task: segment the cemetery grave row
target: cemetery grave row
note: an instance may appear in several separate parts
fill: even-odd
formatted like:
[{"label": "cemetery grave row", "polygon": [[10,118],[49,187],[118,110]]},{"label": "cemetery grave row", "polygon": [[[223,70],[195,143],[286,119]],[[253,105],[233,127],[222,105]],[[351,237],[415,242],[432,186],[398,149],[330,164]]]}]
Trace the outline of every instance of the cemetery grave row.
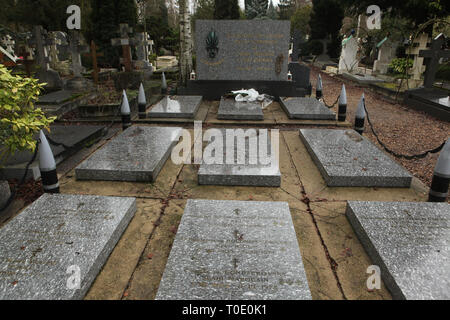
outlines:
[{"label": "cemetery grave row", "polygon": [[[155,299],[312,300],[311,288],[299,245],[305,240],[296,233],[289,201],[241,201],[233,200],[189,199],[183,207],[184,211]],[[133,197],[57,194],[46,193],[0,230],[0,285],[0,299],[83,299],[137,211],[137,199]],[[297,83],[288,80],[287,48],[290,23],[277,21],[197,21],[197,42],[207,38],[208,47],[197,44],[198,80],[191,82],[190,95],[166,96],[148,112],[146,99],[141,90],[137,100],[140,116],[194,118],[202,101],[203,91],[208,89],[221,96],[227,88],[248,81],[247,85],[258,84],[261,89],[273,82],[272,90],[279,88],[280,104],[290,119],[333,120],[337,117],[323,102],[313,98],[299,97],[307,89],[298,90]],[[447,203],[347,201],[346,216],[372,261],[381,268],[383,281],[395,299],[450,299],[450,259],[448,241],[450,235],[448,226],[450,207]],[[312,160],[326,185],[338,194],[342,189],[371,188],[398,188],[405,191],[411,189],[412,176],[362,135],[362,128],[356,123],[356,130],[320,129],[300,129],[295,137],[297,145],[306,148],[305,156]],[[181,127],[131,125],[131,111],[125,92],[121,108],[124,131],[76,166],[74,186],[85,181],[156,182],[183,132]],[[220,165],[201,163],[193,180],[195,184],[211,186],[224,185],[231,189],[238,186],[265,187],[280,190],[284,173],[278,161],[268,164],[254,163],[253,138],[259,138],[258,152],[262,148],[269,150],[270,155],[279,154],[277,147],[280,139],[262,135],[260,131],[250,131],[244,140],[244,162]],[[222,97],[218,110],[217,119],[264,120],[260,103],[245,103]],[[131,30],[125,25],[121,25],[121,37],[112,43],[123,47],[125,68],[131,70],[130,45],[137,43],[128,36]],[[239,150],[226,139],[219,141],[215,139],[207,144],[203,150],[215,148],[214,156],[225,156],[229,153],[237,154]],[[50,147],[41,134],[41,149],[50,151],[39,159],[44,181],[49,178],[41,159],[58,157],[58,150]],[[265,57],[249,60],[248,56],[257,54],[261,45],[274,49],[270,53],[276,64],[265,69]],[[238,67],[228,65],[237,51],[241,58]],[[441,154],[443,161],[448,161],[450,146],[448,141]],[[46,73],[50,70],[43,51],[39,54]],[[259,65],[253,74],[243,67],[252,62]],[[93,135],[100,129],[91,127],[82,132],[87,136]],[[224,137],[225,128],[216,128],[215,132]],[[250,42],[253,46],[251,51],[245,51]],[[228,34],[222,35],[218,30],[228,30]],[[43,29],[35,28],[36,36]],[[81,50],[76,43],[73,51]],[[135,41],[141,44],[145,37]],[[56,162],[53,171],[56,177]]]}]

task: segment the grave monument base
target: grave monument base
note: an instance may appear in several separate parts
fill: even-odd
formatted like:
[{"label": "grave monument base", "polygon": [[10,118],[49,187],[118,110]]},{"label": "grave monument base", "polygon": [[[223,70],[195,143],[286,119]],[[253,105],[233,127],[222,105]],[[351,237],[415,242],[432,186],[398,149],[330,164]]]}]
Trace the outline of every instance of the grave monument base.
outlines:
[{"label": "grave monument base", "polygon": [[423,88],[412,89],[405,92],[404,102],[407,106],[417,110],[423,111],[442,120],[450,121],[450,106],[440,103],[440,99],[444,98],[449,96],[449,91],[443,90],[436,88],[425,88],[421,87]]},{"label": "grave monument base", "polygon": [[309,88],[297,87],[295,82],[291,81],[273,81],[251,80],[189,80],[186,87],[178,87],[178,95],[197,95],[202,96],[207,100],[220,100],[222,96],[233,91],[243,89],[250,89],[252,88],[256,90],[260,93],[271,95],[277,98],[281,96],[298,97],[303,97],[307,95],[308,89]]}]

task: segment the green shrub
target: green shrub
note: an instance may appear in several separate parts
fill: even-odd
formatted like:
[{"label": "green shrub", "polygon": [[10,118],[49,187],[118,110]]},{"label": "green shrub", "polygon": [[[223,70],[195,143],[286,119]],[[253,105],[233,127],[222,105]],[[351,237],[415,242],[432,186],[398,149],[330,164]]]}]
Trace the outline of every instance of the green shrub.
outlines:
[{"label": "green shrub", "polygon": [[436,74],[436,79],[447,81],[450,81],[450,63],[448,62],[444,64],[440,65]]},{"label": "green shrub", "polygon": [[23,151],[25,150],[34,151],[36,147],[36,142],[34,135],[42,129],[47,128],[57,117],[47,118],[44,113],[40,108],[35,108],[35,103],[42,90],[44,84],[39,84],[37,79],[27,78],[19,76],[13,76],[7,68],[0,64],[0,147],[0,167],[8,157],[12,155],[17,151]]},{"label": "green shrub", "polygon": [[412,68],[413,64],[413,60],[412,59],[402,58],[394,58],[389,65],[389,66],[394,72],[395,73],[400,74],[404,74],[406,70]]}]

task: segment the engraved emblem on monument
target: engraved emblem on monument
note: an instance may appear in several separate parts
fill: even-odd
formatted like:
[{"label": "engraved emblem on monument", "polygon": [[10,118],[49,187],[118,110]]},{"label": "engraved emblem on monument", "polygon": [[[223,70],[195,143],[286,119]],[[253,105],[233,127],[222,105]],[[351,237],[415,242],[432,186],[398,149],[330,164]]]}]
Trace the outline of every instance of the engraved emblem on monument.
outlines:
[{"label": "engraved emblem on monument", "polygon": [[217,56],[218,52],[219,48],[218,50],[219,39],[214,29],[211,29],[211,31],[208,35],[206,41],[206,49],[208,53],[209,58],[213,59]]}]

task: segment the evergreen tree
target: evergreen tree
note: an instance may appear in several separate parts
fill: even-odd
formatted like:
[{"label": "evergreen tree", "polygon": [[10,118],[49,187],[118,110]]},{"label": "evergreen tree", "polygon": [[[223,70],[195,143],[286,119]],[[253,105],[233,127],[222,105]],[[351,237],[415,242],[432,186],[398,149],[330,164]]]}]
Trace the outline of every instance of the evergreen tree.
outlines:
[{"label": "evergreen tree", "polygon": [[247,19],[256,19],[267,18],[268,2],[268,0],[250,0],[247,2],[246,15]]},{"label": "evergreen tree", "polygon": [[238,0],[215,0],[215,2],[214,19],[219,20],[235,20],[240,19],[240,16]]},{"label": "evergreen tree", "polygon": [[293,14],[295,10],[295,6],[296,4],[295,0],[280,0],[279,5],[278,3],[279,11],[279,19],[284,20],[290,20],[290,18]]},{"label": "evergreen tree", "polygon": [[313,8],[309,25],[310,25],[312,39],[316,40],[321,39],[329,39],[332,41],[328,46],[328,54],[333,57],[339,56],[341,43],[339,33],[342,26],[342,21],[344,17],[344,12],[337,0],[313,0]]},{"label": "evergreen tree", "polygon": [[134,0],[110,0],[106,1],[102,0],[92,0],[92,13],[91,17],[92,25],[92,29],[89,33],[89,38],[94,40],[97,46],[104,55],[104,57],[99,59],[99,64],[107,66],[113,66],[117,67],[119,64],[119,58],[122,54],[122,51],[120,47],[113,47],[111,44],[111,39],[119,37],[119,23],[126,23],[131,27],[135,27],[137,19],[137,9]]},{"label": "evergreen tree", "polygon": [[275,20],[279,17],[277,12],[273,4],[272,0],[270,0],[268,9],[267,10],[267,17],[270,19]]}]

